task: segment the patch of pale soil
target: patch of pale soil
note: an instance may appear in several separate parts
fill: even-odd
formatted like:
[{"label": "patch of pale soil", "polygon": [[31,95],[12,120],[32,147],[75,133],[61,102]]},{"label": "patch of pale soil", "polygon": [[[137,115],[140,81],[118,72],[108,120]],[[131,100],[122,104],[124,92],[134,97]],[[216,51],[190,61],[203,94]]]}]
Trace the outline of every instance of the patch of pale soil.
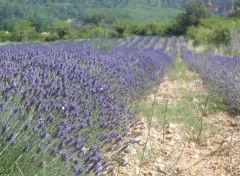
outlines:
[{"label": "patch of pale soil", "polygon": [[[228,114],[221,112],[204,116],[204,121],[212,126],[212,130],[205,131],[202,137],[199,141],[192,141],[184,151],[181,158],[176,166],[180,168],[180,173],[177,175],[188,176],[194,175],[205,176],[207,175],[212,176],[240,176],[240,117],[231,118]],[[187,169],[181,173],[184,169]]]},{"label": "patch of pale soil", "polygon": [[[132,128],[129,134],[130,136],[140,133],[136,140],[140,142],[131,145],[118,156],[122,157],[121,164],[115,154],[108,156],[112,159],[112,164],[116,169],[113,173],[113,175],[124,176],[163,176],[161,175],[170,176],[174,175],[185,176],[240,176],[240,117],[231,117],[228,113],[218,112],[209,114],[207,113],[202,116],[204,122],[211,126],[211,129],[204,131],[198,140],[189,139],[194,129],[192,128],[187,131],[183,129],[183,124],[167,124],[163,127],[159,124],[159,128],[149,127],[149,123],[151,124],[158,125],[158,120],[153,117],[152,122],[149,118],[142,117],[139,124]],[[160,85],[154,101],[154,97],[150,96],[143,100],[147,103],[164,103],[168,102],[171,106],[177,103],[176,99],[180,97],[176,94],[176,90],[181,88],[194,91],[205,91],[201,80],[195,80],[191,82],[175,81],[171,81],[167,79]],[[196,73],[188,73],[192,75]]]},{"label": "patch of pale soil", "polygon": [[[117,168],[113,173],[113,175],[126,176],[147,175],[145,176],[156,175],[164,175],[160,173],[165,173],[165,171],[169,165],[172,165],[169,161],[168,157],[180,146],[182,142],[180,132],[181,126],[176,124],[168,124],[164,130],[164,134],[161,127],[157,128],[151,128],[149,133],[149,127],[147,123],[145,118],[140,118],[140,124],[132,129],[131,133],[142,133],[137,139],[139,142],[135,144],[130,146],[125,150],[123,151],[124,157],[124,162],[123,166],[118,166],[120,165],[116,162],[112,164]],[[172,173],[176,172],[174,165],[172,171],[168,171],[168,176],[170,172]]]}]

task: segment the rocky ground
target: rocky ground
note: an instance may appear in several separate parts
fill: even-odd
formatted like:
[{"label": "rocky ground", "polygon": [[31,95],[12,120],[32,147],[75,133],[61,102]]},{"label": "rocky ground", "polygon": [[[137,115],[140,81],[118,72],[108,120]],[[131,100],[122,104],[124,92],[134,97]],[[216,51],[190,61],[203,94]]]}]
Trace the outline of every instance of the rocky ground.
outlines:
[{"label": "rocky ground", "polygon": [[[139,142],[128,147],[123,153],[122,157],[115,158],[115,155],[111,155],[113,163],[116,169],[112,175],[125,176],[159,176],[163,175],[168,176],[172,175],[187,176],[240,176],[240,117],[231,115],[221,107],[217,107],[214,103],[211,108],[207,108],[205,101],[207,93],[203,83],[197,74],[191,71],[185,70],[184,75],[191,79],[186,80],[166,78],[164,82],[160,85],[154,93],[149,95],[139,103],[143,106],[150,106],[150,111],[148,117],[141,112],[140,123],[132,129],[130,135],[141,134],[137,139]],[[174,74],[181,74],[183,70],[179,71],[176,70]],[[185,112],[188,107],[190,109]]]}]

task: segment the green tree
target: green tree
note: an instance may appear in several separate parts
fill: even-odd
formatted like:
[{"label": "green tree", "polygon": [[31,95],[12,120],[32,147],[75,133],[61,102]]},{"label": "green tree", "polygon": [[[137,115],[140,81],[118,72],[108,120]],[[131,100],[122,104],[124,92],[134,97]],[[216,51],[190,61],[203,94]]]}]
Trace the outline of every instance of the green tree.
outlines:
[{"label": "green tree", "polygon": [[1,42],[5,42],[11,39],[12,34],[8,32],[4,31],[0,31],[0,40]]},{"label": "green tree", "polygon": [[240,17],[240,0],[239,0],[234,3],[234,7],[232,11],[227,15],[230,17]]},{"label": "green tree", "polygon": [[211,16],[211,12],[209,11],[205,5],[200,2],[190,2],[185,5],[184,8],[185,11],[177,17],[177,22],[179,25],[178,24],[179,28],[180,26],[179,33],[185,34],[188,28],[188,27],[193,26],[197,26],[199,23],[201,19],[210,17]]},{"label": "green tree", "polygon": [[86,16],[83,20],[85,24],[90,24],[88,23],[98,25],[99,23],[112,24],[113,24],[116,19],[114,19],[116,18],[107,13],[103,12],[97,12],[90,14],[86,15]]},{"label": "green tree", "polygon": [[36,28],[34,29],[39,33],[46,32],[48,29],[47,22],[40,18],[29,18],[29,22],[30,21],[32,26]]},{"label": "green tree", "polygon": [[63,39],[67,34],[71,33],[71,27],[70,23],[68,23],[60,21],[54,21],[49,27],[49,31],[53,33],[53,34],[56,33],[59,37],[59,39]]},{"label": "green tree", "polygon": [[12,40],[15,41],[24,41],[35,40],[39,40],[41,38],[39,34],[38,34],[33,26],[32,27],[30,21],[26,20],[12,20],[12,30],[11,28],[12,36]]},{"label": "green tree", "polygon": [[126,29],[127,25],[127,23],[121,20],[116,20],[116,21],[113,26],[113,27],[118,34],[118,35],[122,37]]}]

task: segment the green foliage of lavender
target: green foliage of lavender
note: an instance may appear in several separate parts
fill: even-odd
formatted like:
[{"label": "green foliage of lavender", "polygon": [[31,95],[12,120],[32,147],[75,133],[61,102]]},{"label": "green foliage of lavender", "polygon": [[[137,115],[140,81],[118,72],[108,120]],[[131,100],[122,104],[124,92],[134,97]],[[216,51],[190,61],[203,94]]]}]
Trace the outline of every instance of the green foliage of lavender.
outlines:
[{"label": "green foliage of lavender", "polygon": [[[83,46],[89,46],[89,41],[81,41],[79,42],[62,42],[52,43],[50,48],[40,43],[30,44],[20,44],[2,47],[0,51],[0,159],[0,174],[13,176],[28,175],[106,175],[114,169],[110,167],[108,159],[105,154],[116,150],[120,152],[132,143],[136,143],[134,139],[137,135],[125,142],[121,140],[127,135],[129,128],[137,123],[136,112],[130,105],[148,89],[161,81],[167,67],[172,64],[170,56],[162,51],[148,50],[143,48],[139,50],[134,46],[127,48],[119,48],[109,52],[101,51],[83,50]],[[148,39],[141,37],[138,42],[149,42],[152,38]]]}]

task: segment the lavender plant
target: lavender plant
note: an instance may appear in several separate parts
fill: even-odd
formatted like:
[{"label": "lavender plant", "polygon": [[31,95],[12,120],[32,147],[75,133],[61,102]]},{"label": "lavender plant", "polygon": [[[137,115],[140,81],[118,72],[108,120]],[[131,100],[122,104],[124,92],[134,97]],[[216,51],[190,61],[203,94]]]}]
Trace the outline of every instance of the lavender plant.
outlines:
[{"label": "lavender plant", "polygon": [[166,47],[167,47],[168,41],[169,39],[165,37],[162,39],[162,42],[160,46],[157,50],[158,51],[165,51]]},{"label": "lavender plant", "polygon": [[185,47],[183,45],[181,49],[183,58],[186,64],[191,68],[196,70],[201,76],[208,86],[211,92],[215,95],[221,98],[230,108],[239,113],[240,107],[240,58],[233,58],[222,56],[216,56],[204,54],[194,54]]},{"label": "lavender plant", "polygon": [[140,37],[142,36],[139,37],[132,42],[128,47],[132,48],[135,47],[136,48],[143,40],[144,42],[144,37]]},{"label": "lavender plant", "polygon": [[129,128],[137,122],[136,111],[129,105],[141,96],[143,92],[156,84],[163,78],[165,69],[169,64],[167,55],[155,54],[142,51],[132,48],[121,48],[110,52],[100,51],[85,51],[81,48],[83,42],[78,43],[70,42],[65,44],[58,43],[48,48],[44,45],[31,47],[22,45],[8,46],[0,50],[0,142],[0,174],[13,176],[28,175],[106,175],[114,169],[109,166],[109,161],[105,154],[117,150],[122,151],[130,144],[135,142],[134,137],[125,143],[121,143],[123,138],[127,135]]},{"label": "lavender plant", "polygon": [[144,37],[144,39],[138,46],[138,47],[143,48],[145,48],[149,43],[152,39],[154,37],[150,36],[146,36],[148,37]]},{"label": "lavender plant", "polygon": [[155,36],[152,41],[152,42],[148,48],[146,50],[152,51],[155,50],[155,47],[158,42],[159,42],[160,38],[160,36]]}]

